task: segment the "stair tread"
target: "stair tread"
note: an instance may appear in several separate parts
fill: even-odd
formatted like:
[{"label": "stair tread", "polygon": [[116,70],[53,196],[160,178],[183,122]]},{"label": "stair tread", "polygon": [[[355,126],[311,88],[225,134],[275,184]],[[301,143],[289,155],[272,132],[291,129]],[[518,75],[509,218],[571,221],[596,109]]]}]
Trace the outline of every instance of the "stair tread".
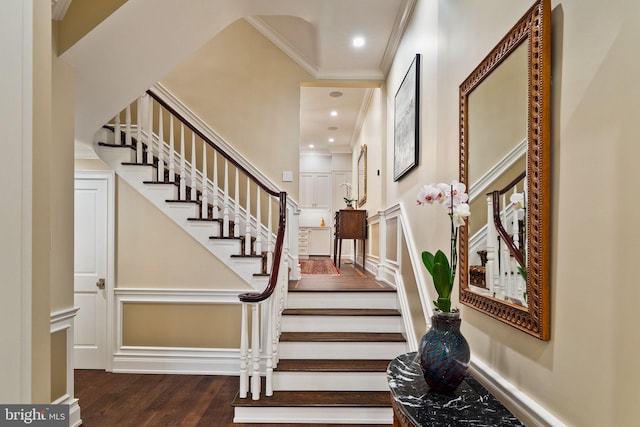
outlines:
[{"label": "stair tread", "polygon": [[386,372],[388,366],[391,361],[386,359],[382,360],[346,359],[281,359],[278,364],[276,371],[297,372]]},{"label": "stair tread", "polygon": [[144,166],[157,167],[155,164],[151,163],[147,163],[129,162],[122,162],[121,164],[125,166]]},{"label": "stair tread", "polygon": [[143,184],[162,185],[161,184],[167,185],[178,186],[179,184],[175,182],[171,181],[143,181]]},{"label": "stair tread", "polygon": [[292,287],[290,283],[288,291],[290,293],[314,293],[323,294],[335,292],[340,293],[361,293],[373,292],[375,293],[386,292],[397,293],[396,289],[392,288],[368,288],[364,289],[344,288],[315,289],[311,289],[303,288],[303,289]]},{"label": "stair tread", "polygon": [[116,148],[129,148],[135,151],[135,147],[133,146],[121,144],[116,144],[101,142],[99,142],[98,145],[100,146]]},{"label": "stair tread", "polygon": [[242,254],[234,254],[230,256],[233,258],[261,258],[265,255],[253,254],[248,254],[250,255]]},{"label": "stair tread", "polygon": [[232,404],[236,406],[269,407],[324,407],[328,406],[335,407],[391,407],[390,395],[388,391],[277,391],[271,396],[260,396],[260,400],[252,400],[250,395],[244,399],[240,399],[237,395]]},{"label": "stair tread", "polygon": [[380,342],[406,342],[404,336],[400,333],[378,332],[374,333],[370,332],[283,332],[280,337],[280,341],[297,342]]},{"label": "stair tread", "polygon": [[360,308],[362,309],[354,308],[298,308],[296,309],[287,309],[283,311],[283,315],[290,315],[297,316],[295,315],[318,316],[400,316],[400,311],[393,309],[374,309]]},{"label": "stair tread", "polygon": [[166,202],[171,203],[186,203],[201,204],[201,202],[197,200],[187,200],[171,199],[167,199]]}]

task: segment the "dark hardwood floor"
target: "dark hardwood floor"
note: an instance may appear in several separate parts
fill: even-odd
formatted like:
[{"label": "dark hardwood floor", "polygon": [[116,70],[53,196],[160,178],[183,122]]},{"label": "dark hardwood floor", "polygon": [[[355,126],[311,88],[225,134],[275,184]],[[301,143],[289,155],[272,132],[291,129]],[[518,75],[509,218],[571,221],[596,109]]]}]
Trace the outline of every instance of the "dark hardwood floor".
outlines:
[{"label": "dark hardwood floor", "polygon": [[[233,424],[233,408],[232,403],[237,394],[240,385],[237,376],[143,374],[117,374],[96,370],[75,370],[75,394],[79,402],[84,427],[164,427],[169,426],[190,427],[237,426],[254,427],[295,426],[301,424]],[[372,276],[361,269],[343,261],[340,276],[328,277],[306,277],[296,282],[291,282],[290,289],[299,291],[316,290],[338,290],[361,289],[384,290],[386,286],[375,281]],[[303,424],[310,427],[345,427],[349,424]]]}]

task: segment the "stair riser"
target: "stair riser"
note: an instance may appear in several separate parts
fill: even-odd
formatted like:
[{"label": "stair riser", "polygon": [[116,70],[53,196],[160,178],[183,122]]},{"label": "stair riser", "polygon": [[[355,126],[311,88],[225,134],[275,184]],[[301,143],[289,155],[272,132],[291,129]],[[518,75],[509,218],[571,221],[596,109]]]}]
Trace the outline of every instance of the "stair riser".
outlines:
[{"label": "stair riser", "polygon": [[285,332],[402,332],[402,324],[400,316],[328,316],[284,315],[282,318],[282,331]]},{"label": "stair riser", "polygon": [[156,169],[151,166],[141,166],[125,165],[121,165],[121,170],[127,174],[127,181],[134,180],[141,183],[145,181],[156,181]]},{"label": "stair riser", "polygon": [[387,424],[391,425],[393,422],[393,412],[391,408],[369,407],[235,407],[234,423],[298,423],[309,424],[313,423],[328,424]]},{"label": "stair riser", "polygon": [[379,359],[392,359],[403,353],[408,351],[406,343],[390,342],[298,342],[281,341],[279,344],[280,354],[280,358],[285,359],[370,359],[374,358]]},{"label": "stair riser", "polygon": [[146,184],[149,194],[149,198],[151,198],[155,201],[175,200],[178,196],[178,187],[172,184]]},{"label": "stair riser", "polygon": [[102,160],[106,163],[110,165],[133,162],[135,161],[135,151],[129,148],[118,148],[96,147],[97,153]]},{"label": "stair riser", "polygon": [[384,391],[389,390],[388,384],[385,372],[274,372],[274,390],[287,391]]},{"label": "stair riser", "polygon": [[288,296],[288,308],[370,308],[397,309],[397,299],[395,292],[368,292],[364,293],[354,292],[322,292],[321,294],[313,292],[290,292]]}]

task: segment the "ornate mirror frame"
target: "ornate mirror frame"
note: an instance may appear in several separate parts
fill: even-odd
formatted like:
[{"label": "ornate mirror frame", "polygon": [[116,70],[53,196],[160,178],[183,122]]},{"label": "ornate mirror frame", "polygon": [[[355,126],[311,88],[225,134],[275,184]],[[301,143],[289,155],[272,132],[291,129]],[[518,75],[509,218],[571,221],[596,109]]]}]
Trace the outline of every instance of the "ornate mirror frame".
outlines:
[{"label": "ornate mirror frame", "polygon": [[366,144],[362,144],[360,152],[357,165],[358,169],[357,178],[358,178],[357,185],[357,198],[358,196],[357,205],[358,207],[362,207],[366,203],[367,197],[367,148]]},{"label": "ornate mirror frame", "polygon": [[527,179],[527,242],[526,253],[527,289],[527,307],[516,305],[504,300],[474,292],[469,287],[469,243],[468,226],[460,228],[459,274],[460,282],[460,302],[542,340],[550,339],[550,254],[550,117],[551,57],[550,53],[551,19],[549,0],[538,0],[460,86],[459,97],[460,112],[460,145],[459,150],[460,181],[469,186],[468,177],[469,162],[468,101],[469,94],[512,52],[523,43],[527,43],[528,59]]}]

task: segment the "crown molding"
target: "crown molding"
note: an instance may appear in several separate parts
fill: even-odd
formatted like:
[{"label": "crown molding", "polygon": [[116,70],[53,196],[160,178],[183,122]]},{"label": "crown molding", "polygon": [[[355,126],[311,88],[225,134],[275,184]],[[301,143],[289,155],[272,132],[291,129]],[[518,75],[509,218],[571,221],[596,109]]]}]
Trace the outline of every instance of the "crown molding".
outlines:
[{"label": "crown molding", "polygon": [[380,68],[385,76],[387,75],[391,67],[398,48],[400,44],[402,37],[411,17],[416,4],[417,0],[405,0],[402,8],[396,17],[396,21],[395,23],[382,59],[380,64]]}]

